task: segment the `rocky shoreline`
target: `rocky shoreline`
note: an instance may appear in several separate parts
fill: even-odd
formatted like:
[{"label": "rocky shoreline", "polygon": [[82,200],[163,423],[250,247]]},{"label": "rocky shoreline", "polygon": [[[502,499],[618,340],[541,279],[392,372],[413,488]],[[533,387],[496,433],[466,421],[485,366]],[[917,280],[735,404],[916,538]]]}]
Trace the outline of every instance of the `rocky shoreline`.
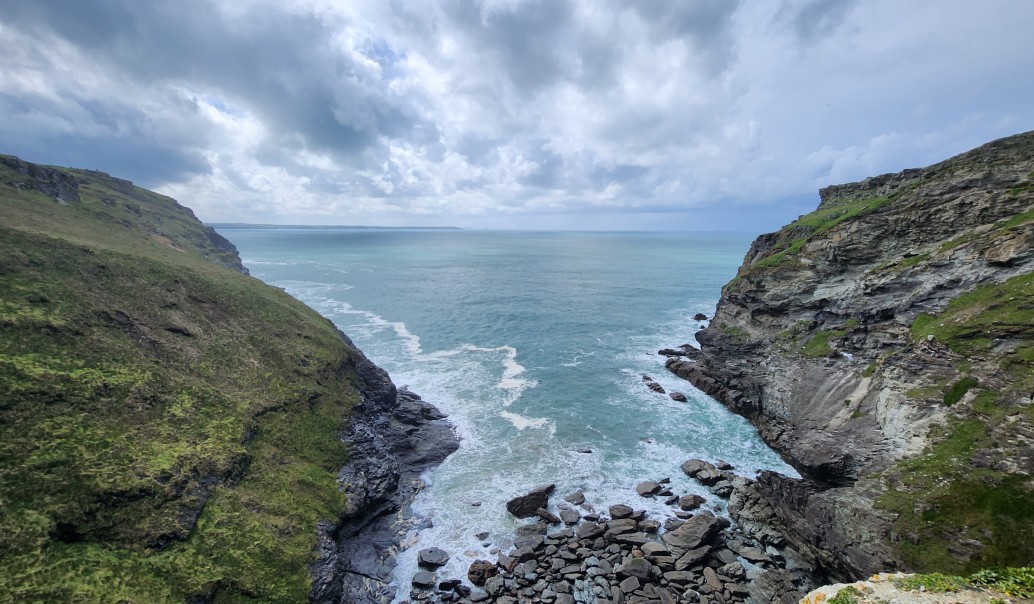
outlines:
[{"label": "rocky shoreline", "polygon": [[510,514],[533,521],[517,528],[511,545],[494,560],[475,560],[465,578],[437,576],[436,569],[446,564],[449,555],[435,547],[420,551],[419,562],[423,570],[413,577],[409,602],[475,602],[569,604],[680,603],[795,602],[816,584],[807,572],[800,571],[800,557],[784,538],[764,523],[767,511],[754,480],[735,474],[730,464],[693,459],[682,464],[681,470],[712,491],[716,510],[727,507],[729,516],[701,507],[709,501],[698,495],[673,493],[668,479],[641,482],[635,489],[642,498],[662,498],[671,508],[671,514],[657,519],[631,505],[615,504],[602,513],[591,508],[580,491],[566,494],[556,505],[549,505],[556,486],[546,484],[508,502]]},{"label": "rocky shoreline", "polygon": [[404,548],[403,540],[409,531],[425,521],[411,515],[410,504],[424,485],[419,477],[423,472],[439,464],[460,445],[444,413],[404,387],[396,389],[384,371],[367,361],[355,367],[362,385],[363,400],[352,413],[349,426],[342,438],[349,446],[349,462],[339,471],[339,483],[345,486],[348,510],[338,523],[323,522],[318,525],[318,559],[310,565],[312,586],[309,602],[351,604],[388,604],[395,598],[396,588],[391,585],[398,551]]}]

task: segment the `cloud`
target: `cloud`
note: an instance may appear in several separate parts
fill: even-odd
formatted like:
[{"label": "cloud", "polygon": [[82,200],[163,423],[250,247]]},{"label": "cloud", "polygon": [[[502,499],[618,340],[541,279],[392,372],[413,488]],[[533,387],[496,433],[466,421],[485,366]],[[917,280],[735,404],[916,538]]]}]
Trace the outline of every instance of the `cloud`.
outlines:
[{"label": "cloud", "polygon": [[37,0],[8,6],[0,18],[0,135],[7,151],[32,160],[102,169],[174,195],[207,220],[232,221],[497,226],[774,228],[799,214],[820,186],[936,161],[991,139],[1034,127],[1032,93],[1034,5],[997,0],[978,6],[959,0],[914,3],[794,0],[766,3],[698,0],[666,4],[628,0],[441,0],[436,2],[301,0],[138,2],[131,0]]}]

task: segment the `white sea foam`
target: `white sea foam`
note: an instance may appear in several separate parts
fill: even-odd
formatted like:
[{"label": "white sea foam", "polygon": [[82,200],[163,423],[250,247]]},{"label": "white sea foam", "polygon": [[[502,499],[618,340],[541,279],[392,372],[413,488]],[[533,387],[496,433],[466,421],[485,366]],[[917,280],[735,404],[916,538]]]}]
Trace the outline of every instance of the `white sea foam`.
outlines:
[{"label": "white sea foam", "polygon": [[527,417],[506,411],[502,411],[499,415],[511,422],[518,431],[522,431],[528,428],[545,428],[549,430],[551,434],[555,434],[556,428],[555,422],[547,418],[533,418]]}]

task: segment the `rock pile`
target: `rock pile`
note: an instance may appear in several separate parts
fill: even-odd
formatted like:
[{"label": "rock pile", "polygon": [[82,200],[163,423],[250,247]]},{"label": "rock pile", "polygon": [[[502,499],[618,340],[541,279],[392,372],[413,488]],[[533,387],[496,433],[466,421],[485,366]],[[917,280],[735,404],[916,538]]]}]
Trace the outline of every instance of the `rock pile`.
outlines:
[{"label": "rock pile", "polygon": [[[779,551],[744,534],[727,519],[699,506],[706,501],[698,495],[675,495],[668,489],[666,480],[640,482],[636,490],[642,497],[663,497],[672,507],[672,515],[662,520],[648,518],[646,512],[624,504],[613,505],[603,514],[572,508],[585,502],[580,491],[566,496],[559,515],[547,520],[541,500],[534,501],[539,521],[517,528],[512,549],[499,555],[495,563],[482,559],[472,563],[467,576],[473,588],[454,578],[434,584],[426,570],[413,580],[412,602],[472,602],[569,604],[680,603],[743,603],[751,596],[762,601],[774,601],[763,585],[776,583],[771,576],[756,589],[752,580],[772,574],[785,583],[785,560]],[[747,481],[702,460],[691,460],[682,465],[686,473],[712,485],[712,490],[725,490],[719,487]],[[531,492],[538,497],[552,493],[551,485]],[[526,501],[527,495],[513,501]]]}]

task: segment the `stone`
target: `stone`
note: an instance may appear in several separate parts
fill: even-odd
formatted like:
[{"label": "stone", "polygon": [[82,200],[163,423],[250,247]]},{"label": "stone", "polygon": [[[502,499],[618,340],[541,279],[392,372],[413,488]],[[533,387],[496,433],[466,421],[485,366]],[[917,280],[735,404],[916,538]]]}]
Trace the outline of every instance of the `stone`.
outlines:
[{"label": "stone", "polygon": [[582,505],[585,501],[584,493],[579,490],[564,496],[564,500],[573,505]]},{"label": "stone", "polygon": [[497,562],[497,566],[508,572],[512,572],[515,566],[518,564],[518,560],[504,554],[499,554]]},{"label": "stone", "polygon": [[708,320],[708,318],[705,314],[697,312],[693,317],[693,321],[704,321]]},{"label": "stone", "polygon": [[454,578],[452,579],[446,579],[441,581],[438,585],[438,589],[444,591],[451,591],[461,584],[461,580]]},{"label": "stone", "polygon": [[581,518],[581,514],[576,510],[569,508],[560,510],[560,517],[563,522],[568,525],[574,525],[578,523]]},{"label": "stone", "polygon": [[504,588],[504,579],[497,575],[487,579],[484,587],[490,596],[497,596],[501,594]]},{"label": "stone", "polygon": [[555,488],[554,484],[549,484],[534,488],[523,496],[516,497],[507,502],[506,507],[510,513],[519,518],[529,518],[535,516],[538,509],[547,507],[549,496]]},{"label": "stone", "polygon": [[658,532],[661,525],[659,521],[653,520],[643,520],[639,522],[639,527],[643,532],[652,534]]},{"label": "stone", "polygon": [[655,542],[649,542],[640,547],[641,550],[647,557],[659,555],[668,555],[670,552],[663,544]]},{"label": "stone", "polygon": [[536,556],[534,549],[526,546],[518,548],[512,552],[511,552],[510,556],[515,559],[522,562],[534,559]]},{"label": "stone", "polygon": [[606,530],[606,526],[592,521],[586,521],[576,527],[576,533],[579,539],[593,539],[602,535],[603,535]]},{"label": "stone", "polygon": [[636,576],[630,576],[620,582],[619,587],[624,594],[629,594],[635,591],[641,587],[641,584],[639,580]]},{"label": "stone", "polygon": [[687,551],[676,560],[674,565],[675,571],[681,571],[691,567],[704,560],[713,547],[705,545]]},{"label": "stone", "polygon": [[710,487],[710,491],[714,494],[722,498],[729,498],[734,489],[733,485],[729,480],[723,479]]},{"label": "stone", "polygon": [[691,511],[697,509],[706,501],[702,496],[695,494],[688,494],[680,497],[678,501],[679,508],[684,511]]},{"label": "stone", "polygon": [[471,583],[476,586],[483,586],[489,578],[498,575],[498,566],[486,560],[474,560],[468,570],[467,576]]},{"label": "stone", "polygon": [[697,575],[691,572],[682,570],[684,571],[670,571],[663,574],[664,578],[670,582],[685,585],[695,584]]},{"label": "stone", "polygon": [[706,582],[709,587],[716,592],[720,593],[724,590],[722,582],[718,578],[716,572],[711,567],[705,567],[703,571],[703,575]]},{"label": "stone", "polygon": [[420,571],[415,573],[411,582],[412,586],[419,589],[429,589],[435,586],[435,580],[434,573],[427,571]]},{"label": "stone", "polygon": [[535,510],[536,515],[546,522],[550,524],[559,524],[561,521],[561,519],[546,509],[541,507]]},{"label": "stone", "polygon": [[631,517],[633,513],[633,509],[627,505],[621,504],[617,504],[609,507],[608,510],[612,519],[623,519]]},{"label": "stone", "polygon": [[740,556],[749,561],[756,564],[761,563],[772,563],[773,559],[766,553],[755,547],[742,547],[737,552]]},{"label": "stone", "polygon": [[698,513],[689,519],[685,523],[674,530],[666,533],[661,538],[672,553],[681,556],[689,550],[699,547],[710,542],[719,531],[728,525],[728,520],[715,517],[711,512],[705,510]]},{"label": "stone", "polygon": [[636,487],[636,492],[641,496],[645,497],[654,495],[661,490],[661,486],[656,481],[645,481],[640,483]]},{"label": "stone", "polygon": [[619,577],[634,577],[645,580],[649,577],[652,566],[649,561],[643,558],[631,558],[620,565],[616,570]]},{"label": "stone", "polygon": [[638,527],[638,522],[630,518],[622,518],[609,521],[607,524],[607,535],[615,535],[637,531]]},{"label": "stone", "polygon": [[612,538],[615,542],[629,545],[642,545],[648,542],[649,540],[645,533],[639,532],[633,533],[625,533],[616,535]]},{"label": "stone", "polygon": [[668,394],[671,399],[677,402],[688,402],[688,397],[683,393],[679,391],[670,391]]},{"label": "stone", "polygon": [[418,564],[421,568],[434,569],[444,565],[449,561],[449,554],[440,548],[432,547],[418,551]]}]

